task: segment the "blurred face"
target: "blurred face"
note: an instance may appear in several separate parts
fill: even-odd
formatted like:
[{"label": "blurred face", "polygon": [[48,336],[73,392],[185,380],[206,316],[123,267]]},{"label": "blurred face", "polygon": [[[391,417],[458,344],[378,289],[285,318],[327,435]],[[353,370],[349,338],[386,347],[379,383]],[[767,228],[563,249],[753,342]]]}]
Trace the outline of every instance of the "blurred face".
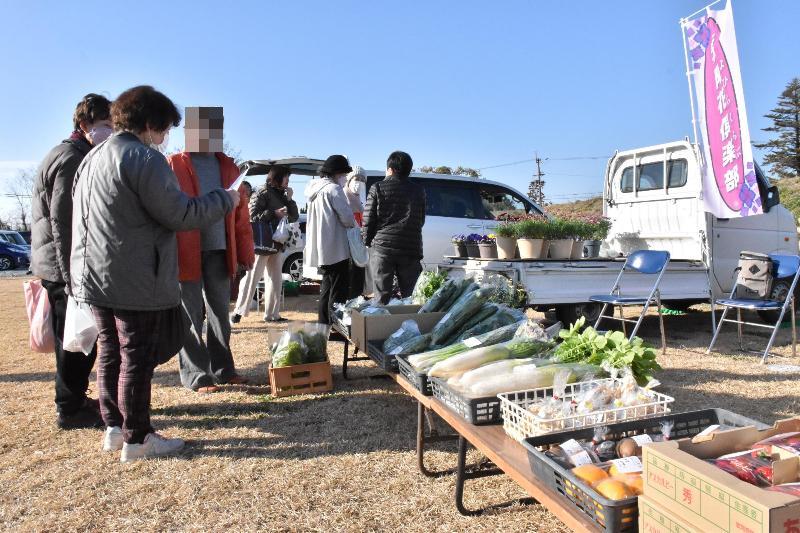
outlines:
[{"label": "blurred face", "polygon": [[113,127],[110,117],[109,119],[99,120],[92,123],[82,122],[80,124],[80,128],[84,134],[89,143],[95,146],[101,143],[113,133]]},{"label": "blurred face", "polygon": [[290,175],[288,175],[284,177],[281,182],[281,188],[285,189],[288,188]]},{"label": "blurred face", "polygon": [[214,153],[223,151],[223,129],[224,119],[222,107],[186,107],[185,112],[185,151],[197,153]]}]

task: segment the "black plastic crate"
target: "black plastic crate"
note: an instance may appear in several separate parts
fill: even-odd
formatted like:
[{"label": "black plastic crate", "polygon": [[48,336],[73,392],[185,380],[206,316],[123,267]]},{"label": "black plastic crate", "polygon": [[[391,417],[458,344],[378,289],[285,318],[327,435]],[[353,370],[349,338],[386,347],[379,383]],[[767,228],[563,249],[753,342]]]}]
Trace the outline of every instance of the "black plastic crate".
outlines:
[{"label": "black plastic crate", "polygon": [[408,356],[396,356],[399,374],[424,396],[432,396],[431,386],[426,372],[418,372],[407,360]]},{"label": "black plastic crate", "polygon": [[[553,433],[525,439],[523,443],[528,452],[529,461],[534,474],[554,490],[562,495],[576,507],[588,515],[606,532],[627,531],[635,531],[638,526],[638,497],[633,497],[623,500],[612,500],[604,497],[585,484],[559,463],[545,454],[540,448],[564,442],[570,439],[583,440],[591,440],[594,435],[594,427],[585,429]],[[609,424],[607,438],[615,440],[646,433],[657,434],[661,432],[660,423],[664,421],[674,422],[671,438],[676,439],[695,436],[712,424],[739,427],[753,425],[761,429],[767,428],[765,424],[723,409],[706,409],[691,412],[677,413],[639,420]]]},{"label": "black plastic crate", "polygon": [[433,395],[453,411],[462,417],[468,422],[474,425],[489,425],[502,423],[500,401],[497,396],[478,398],[467,398],[447,385],[445,380],[433,377],[428,378]]},{"label": "black plastic crate", "polygon": [[343,337],[348,340],[351,338],[351,326],[347,326],[342,323],[339,317],[334,316],[332,320],[331,329]]},{"label": "black plastic crate", "polygon": [[385,354],[382,349],[385,340],[372,340],[367,342],[367,355],[375,362],[378,367],[387,372],[395,373],[399,373],[397,358],[393,355]]}]

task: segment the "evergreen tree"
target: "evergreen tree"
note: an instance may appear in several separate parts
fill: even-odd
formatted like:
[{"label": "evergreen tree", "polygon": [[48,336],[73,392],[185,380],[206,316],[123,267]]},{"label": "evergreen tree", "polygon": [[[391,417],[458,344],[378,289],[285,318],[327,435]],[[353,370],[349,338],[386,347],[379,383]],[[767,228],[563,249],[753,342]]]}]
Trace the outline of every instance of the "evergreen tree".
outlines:
[{"label": "evergreen tree", "polygon": [[765,149],[769,152],[764,158],[764,163],[770,165],[774,174],[779,178],[794,177],[800,177],[800,78],[794,78],[787,86],[778,99],[778,105],[769,113],[764,116],[771,120],[773,125],[762,130],[777,133],[777,138],[762,144],[754,144],[755,147]]}]

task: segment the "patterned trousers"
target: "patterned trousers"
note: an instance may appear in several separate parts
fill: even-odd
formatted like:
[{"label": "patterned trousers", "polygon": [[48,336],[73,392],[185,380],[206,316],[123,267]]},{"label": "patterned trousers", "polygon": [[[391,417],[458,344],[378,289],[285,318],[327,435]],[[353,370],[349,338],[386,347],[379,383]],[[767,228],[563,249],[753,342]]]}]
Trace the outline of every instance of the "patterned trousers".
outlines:
[{"label": "patterned trousers", "polygon": [[151,382],[157,361],[160,317],[161,311],[137,311],[113,309],[92,306],[92,311],[99,331],[98,344],[97,376],[101,416],[106,426],[122,427],[124,442],[141,444],[148,433],[154,432],[150,421]]}]

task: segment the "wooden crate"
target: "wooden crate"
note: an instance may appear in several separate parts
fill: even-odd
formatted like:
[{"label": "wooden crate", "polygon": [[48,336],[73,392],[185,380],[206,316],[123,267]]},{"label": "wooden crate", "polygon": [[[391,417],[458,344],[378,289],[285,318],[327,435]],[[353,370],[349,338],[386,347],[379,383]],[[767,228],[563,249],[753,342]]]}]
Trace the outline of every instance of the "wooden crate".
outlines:
[{"label": "wooden crate", "polygon": [[269,378],[272,397],[280,397],[312,393],[326,392],[333,389],[332,372],[330,362],[324,362],[303,364],[277,368],[269,367]]}]

